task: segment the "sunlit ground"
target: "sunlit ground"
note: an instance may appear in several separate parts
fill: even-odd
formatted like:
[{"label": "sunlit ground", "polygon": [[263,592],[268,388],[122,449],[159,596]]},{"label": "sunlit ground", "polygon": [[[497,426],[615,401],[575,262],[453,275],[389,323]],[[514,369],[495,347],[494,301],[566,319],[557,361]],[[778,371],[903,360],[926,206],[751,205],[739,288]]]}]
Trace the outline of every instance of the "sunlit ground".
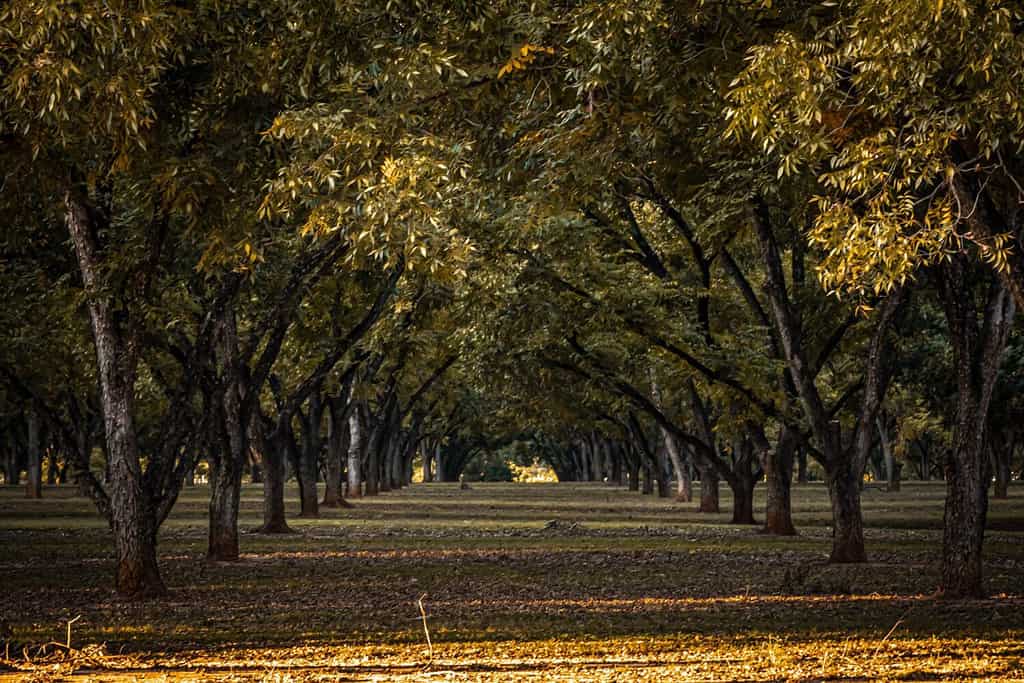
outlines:
[{"label": "sunlit ground", "polygon": [[[933,600],[941,535],[943,485],[910,483],[898,494],[869,488],[864,493],[870,564],[838,567],[825,565],[830,539],[827,498],[821,485],[795,486],[796,539],[764,538],[755,528],[728,526],[730,500],[723,486],[722,515],[700,515],[693,505],[660,500],[601,485],[474,485],[428,484],[355,503],[354,509],[324,510],[320,520],[294,520],[295,536],[242,535],[243,562],[215,565],[204,563],[206,489],[187,490],[161,535],[161,562],[172,596],[154,603],[119,602],[111,592],[113,566],[108,532],[87,501],[49,488],[43,501],[24,501],[21,488],[0,489],[0,613],[15,632],[0,678],[127,680],[474,680],[891,679],[922,680],[1024,678],[1024,488],[1011,489],[1010,501],[992,501],[986,545],[990,600],[953,603]],[[246,486],[242,529],[258,526],[261,506],[259,486]],[[72,654],[39,647],[48,641],[65,642],[67,620],[82,616],[72,627]],[[417,600],[423,596],[432,647],[428,648]]]}]

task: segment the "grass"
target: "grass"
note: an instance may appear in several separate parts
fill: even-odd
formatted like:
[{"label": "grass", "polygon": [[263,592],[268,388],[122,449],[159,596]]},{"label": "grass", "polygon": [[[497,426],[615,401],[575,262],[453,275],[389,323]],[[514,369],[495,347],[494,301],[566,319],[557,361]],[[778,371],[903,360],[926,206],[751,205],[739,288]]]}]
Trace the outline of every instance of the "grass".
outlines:
[{"label": "grass", "polygon": [[[451,484],[420,485],[357,502],[352,509],[324,510],[321,519],[291,521],[298,534],[276,537],[243,533],[241,563],[211,564],[204,562],[207,490],[188,489],[160,534],[161,566],[172,595],[155,603],[126,603],[113,596],[110,534],[91,506],[68,489],[47,489],[43,501],[26,500],[18,488],[0,489],[0,614],[13,628],[16,647],[6,664],[9,677],[98,677],[104,680],[385,680],[453,680],[880,679],[1020,678],[1024,670],[1024,489],[1014,488],[1008,501],[992,501],[985,553],[991,600],[946,602],[930,598],[937,584],[944,489],[940,483],[907,483],[899,494],[870,489],[863,494],[870,564],[827,566],[830,538],[828,497],[820,485],[795,486],[794,515],[800,536],[774,539],[728,523],[729,514],[701,515],[694,505],[661,500],[598,484],[554,485],[475,484],[466,492]],[[64,622],[81,614],[72,631],[77,657],[24,658],[24,645],[64,639]],[[260,488],[246,486],[240,526],[247,532],[260,524]],[[423,594],[434,651],[429,658],[417,601]]]}]

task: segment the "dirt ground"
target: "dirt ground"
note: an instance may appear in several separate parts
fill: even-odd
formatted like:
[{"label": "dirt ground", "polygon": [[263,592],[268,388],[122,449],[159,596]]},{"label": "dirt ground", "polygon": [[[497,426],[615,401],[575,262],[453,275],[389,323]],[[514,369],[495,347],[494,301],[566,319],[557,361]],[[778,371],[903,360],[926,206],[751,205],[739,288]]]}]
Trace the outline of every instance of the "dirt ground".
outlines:
[{"label": "dirt ground", "polygon": [[[986,564],[990,599],[952,603],[933,599],[941,539],[943,485],[910,482],[898,494],[870,488],[864,492],[869,564],[829,566],[828,497],[819,483],[794,487],[798,537],[767,538],[754,527],[730,526],[728,514],[700,515],[695,505],[660,500],[597,484],[473,484],[469,491],[452,484],[422,484],[355,503],[352,509],[325,509],[318,520],[292,520],[296,534],[259,536],[260,488],[247,485],[243,499],[242,562],[211,565],[204,561],[206,488],[188,489],[161,533],[161,566],[171,594],[148,604],[119,601],[111,591],[113,566],[109,533],[88,503],[68,489],[48,488],[42,501],[25,500],[21,488],[0,489],[0,616],[12,633],[0,664],[0,680],[353,680],[823,680],[1024,679],[1024,488],[1012,488],[1010,500],[991,502]],[[66,644],[69,619],[72,651],[49,643]]]}]

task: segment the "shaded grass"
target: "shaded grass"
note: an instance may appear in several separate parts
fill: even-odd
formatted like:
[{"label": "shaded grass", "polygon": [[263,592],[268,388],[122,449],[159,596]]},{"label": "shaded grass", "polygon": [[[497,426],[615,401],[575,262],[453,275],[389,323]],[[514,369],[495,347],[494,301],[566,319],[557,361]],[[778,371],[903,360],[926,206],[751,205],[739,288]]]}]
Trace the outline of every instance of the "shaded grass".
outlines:
[{"label": "shaded grass", "polygon": [[[89,504],[66,489],[47,489],[44,501],[23,500],[21,489],[0,489],[0,577],[5,593],[1,612],[22,644],[56,639],[63,619],[82,614],[74,629],[77,643],[106,643],[108,653],[131,653],[132,670],[182,676],[204,665],[208,676],[279,677],[317,678],[329,667],[358,676],[417,676],[425,655],[416,599],[425,593],[438,660],[458,677],[480,679],[542,675],[624,678],[705,675],[730,678],[864,676],[943,678],[953,674],[1007,676],[1019,672],[1024,638],[1024,498],[1017,487],[1009,501],[993,501],[985,558],[993,600],[946,603],[929,599],[937,578],[944,486],[911,483],[898,495],[868,489],[864,502],[870,564],[832,567],[825,563],[830,543],[828,499],[820,484],[795,487],[794,516],[801,534],[792,538],[764,537],[755,528],[726,525],[729,514],[701,515],[693,505],[658,500],[602,485],[475,485],[467,492],[454,485],[421,485],[356,502],[353,509],[324,510],[322,519],[291,521],[300,534],[279,537],[242,534],[243,562],[212,565],[204,562],[207,490],[187,490],[161,533],[161,563],[172,595],[160,602],[139,604],[119,602],[110,590],[113,566],[109,533]],[[240,526],[249,530],[260,524],[260,489],[246,486]],[[551,519],[576,524],[545,529]]]}]

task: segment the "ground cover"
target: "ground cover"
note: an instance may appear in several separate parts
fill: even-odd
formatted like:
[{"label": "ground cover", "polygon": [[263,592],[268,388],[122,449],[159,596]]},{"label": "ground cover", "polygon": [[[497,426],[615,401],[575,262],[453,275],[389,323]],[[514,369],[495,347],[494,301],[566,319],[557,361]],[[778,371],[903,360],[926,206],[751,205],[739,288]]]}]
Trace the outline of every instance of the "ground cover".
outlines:
[{"label": "ground cover", "polygon": [[[819,483],[794,487],[794,518],[801,535],[779,539],[727,524],[729,514],[699,515],[694,505],[656,499],[599,484],[474,484],[468,491],[451,484],[422,484],[355,503],[351,509],[326,509],[318,520],[291,520],[296,535],[243,534],[241,563],[205,563],[207,489],[187,489],[160,536],[160,557],[171,596],[148,604],[121,601],[111,592],[112,546],[104,522],[70,489],[46,489],[43,500],[25,500],[21,488],[0,489],[0,614],[11,634],[0,679],[193,680],[491,680],[848,679],[1024,678],[1024,490],[1012,488],[1010,500],[991,502],[986,558],[990,600],[947,602],[930,598],[937,584],[944,488],[941,483],[906,483],[899,494],[870,488],[863,494],[870,563],[844,566],[826,565],[830,536],[827,494]],[[261,496],[258,485],[244,489],[241,525],[247,532],[259,525]],[[66,622],[73,618],[71,654],[45,642],[66,640]],[[418,601],[422,598],[431,641],[428,649]]]}]

